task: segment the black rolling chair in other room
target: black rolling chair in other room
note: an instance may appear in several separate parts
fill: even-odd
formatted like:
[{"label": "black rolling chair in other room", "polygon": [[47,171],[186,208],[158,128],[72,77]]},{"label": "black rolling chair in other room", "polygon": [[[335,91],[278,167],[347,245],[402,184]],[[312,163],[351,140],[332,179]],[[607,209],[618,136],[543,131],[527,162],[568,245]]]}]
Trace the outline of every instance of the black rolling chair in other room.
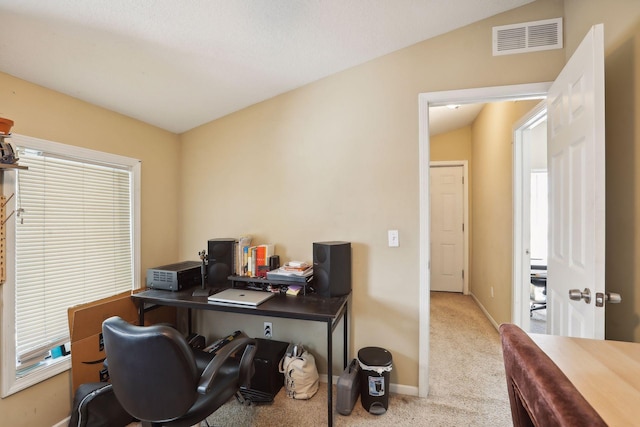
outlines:
[{"label": "black rolling chair in other room", "polygon": [[[547,308],[546,295],[547,273],[547,266],[531,265],[531,282],[530,305],[530,317],[533,315],[533,311],[535,311]],[[541,297],[536,296],[536,288],[540,289]]]},{"label": "black rolling chair in other room", "polygon": [[124,409],[147,426],[191,426],[203,420],[240,391],[241,386],[249,387],[253,369],[253,360],[256,350],[256,340],[249,338],[237,338],[221,349],[216,355],[192,349],[181,334],[170,326],[161,325],[145,326],[135,326],[118,317],[111,317],[103,322],[102,327],[108,370],[115,395]]}]

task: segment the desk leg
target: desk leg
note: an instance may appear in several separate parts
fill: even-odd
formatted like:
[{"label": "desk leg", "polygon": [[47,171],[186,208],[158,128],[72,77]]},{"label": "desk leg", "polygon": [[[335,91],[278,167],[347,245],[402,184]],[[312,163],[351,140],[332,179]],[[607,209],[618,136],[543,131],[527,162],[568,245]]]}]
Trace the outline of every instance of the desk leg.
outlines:
[{"label": "desk leg", "polygon": [[345,312],[343,316],[343,322],[344,326],[343,335],[343,354],[344,360],[343,369],[346,369],[349,363],[348,356],[348,313],[348,301],[346,309],[345,307]]},{"label": "desk leg", "polygon": [[332,346],[332,323],[330,320],[327,324],[327,352],[328,374],[327,372],[328,380],[328,386],[327,394],[328,406],[328,426],[332,427],[333,423],[333,414],[332,407],[333,409],[332,396],[332,355],[333,351]]},{"label": "desk leg", "polygon": [[138,325],[143,326],[144,326],[144,319],[145,309],[145,305],[144,301],[141,301],[139,304],[139,310],[138,317],[139,317],[138,321]]}]

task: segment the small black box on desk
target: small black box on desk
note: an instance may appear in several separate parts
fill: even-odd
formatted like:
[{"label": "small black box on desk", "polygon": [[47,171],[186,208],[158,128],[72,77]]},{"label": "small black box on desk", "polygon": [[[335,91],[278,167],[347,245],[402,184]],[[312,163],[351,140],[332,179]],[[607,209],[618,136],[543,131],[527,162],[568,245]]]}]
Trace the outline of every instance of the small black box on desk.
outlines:
[{"label": "small black box on desk", "polygon": [[195,286],[201,284],[201,263],[197,261],[185,261],[177,263],[147,269],[146,284],[147,288],[164,290],[177,291]]},{"label": "small black box on desk", "polygon": [[284,384],[284,375],[279,372],[279,363],[286,351],[289,344],[286,342],[256,338],[257,344],[257,349],[254,361],[255,373],[251,380],[251,385],[249,389],[242,388],[241,393],[244,398],[254,403],[267,402],[272,402],[274,398]]}]

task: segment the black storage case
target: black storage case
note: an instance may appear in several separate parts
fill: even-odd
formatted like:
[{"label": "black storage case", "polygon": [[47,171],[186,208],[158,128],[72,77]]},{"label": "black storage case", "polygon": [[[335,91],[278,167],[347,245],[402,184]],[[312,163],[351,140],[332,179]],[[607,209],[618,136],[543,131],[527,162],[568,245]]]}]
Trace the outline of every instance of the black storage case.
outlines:
[{"label": "black storage case", "polygon": [[253,403],[272,402],[274,398],[284,384],[284,375],[279,372],[279,363],[286,351],[289,344],[286,342],[256,338],[257,344],[257,348],[254,360],[255,373],[251,380],[250,389],[242,388],[241,393],[245,399]]},{"label": "black storage case", "polygon": [[75,392],[72,410],[69,422],[68,427],[103,427],[126,426],[136,420],[125,411],[115,396],[112,388],[112,384],[105,382],[98,382],[96,383],[84,383],[79,386]]},{"label": "black storage case", "polygon": [[338,379],[336,387],[336,411],[342,415],[348,415],[352,412],[354,405],[361,393],[360,384],[360,367],[358,359],[353,359]]}]

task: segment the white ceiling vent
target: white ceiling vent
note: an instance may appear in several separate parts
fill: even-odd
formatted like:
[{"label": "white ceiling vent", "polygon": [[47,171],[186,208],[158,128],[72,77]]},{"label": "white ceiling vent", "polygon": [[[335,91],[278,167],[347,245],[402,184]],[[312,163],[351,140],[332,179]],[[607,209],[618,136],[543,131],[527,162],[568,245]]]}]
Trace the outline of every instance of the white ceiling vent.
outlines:
[{"label": "white ceiling vent", "polygon": [[539,51],[544,50],[559,49],[563,47],[562,28],[562,18],[551,19],[524,23],[493,27],[493,56]]}]

